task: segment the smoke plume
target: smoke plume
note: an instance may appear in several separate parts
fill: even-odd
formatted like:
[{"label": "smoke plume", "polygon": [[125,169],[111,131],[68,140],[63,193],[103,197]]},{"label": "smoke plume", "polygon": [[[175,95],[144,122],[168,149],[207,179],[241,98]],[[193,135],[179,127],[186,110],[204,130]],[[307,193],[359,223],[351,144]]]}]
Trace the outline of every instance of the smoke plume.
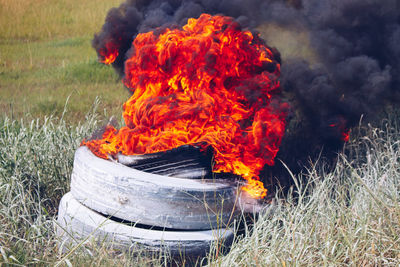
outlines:
[{"label": "smoke plume", "polygon": [[400,93],[400,0],[228,0],[128,0],[118,7],[110,10],[100,33],[96,34],[93,41],[93,46],[97,51],[100,58],[111,47],[118,50],[118,56],[112,66],[123,76],[125,59],[130,52],[132,42],[136,34],[165,27],[178,27],[186,23],[188,18],[197,18],[203,13],[227,15],[233,17],[245,28],[255,29],[261,25],[274,25],[283,28],[307,32],[311,49],[315,55],[314,59],[292,56],[282,58],[282,68],[281,85],[292,108],[289,126],[278,156],[294,170],[300,170],[307,158],[323,151],[328,156],[342,147],[349,129],[359,121],[360,117],[373,118],[387,104],[398,105]]}]

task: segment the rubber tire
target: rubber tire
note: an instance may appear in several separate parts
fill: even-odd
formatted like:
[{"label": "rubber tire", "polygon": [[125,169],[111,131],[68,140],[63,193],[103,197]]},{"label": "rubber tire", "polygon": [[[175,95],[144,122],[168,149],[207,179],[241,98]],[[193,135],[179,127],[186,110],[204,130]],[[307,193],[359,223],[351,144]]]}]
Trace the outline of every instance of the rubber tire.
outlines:
[{"label": "rubber tire", "polygon": [[226,180],[218,181],[184,179],[157,175],[136,170],[119,163],[102,159],[94,155],[88,148],[83,146],[76,150],[71,181],[71,192],[76,199],[86,206],[96,211],[125,220],[142,224],[167,228],[197,230],[223,228],[229,225],[240,211],[237,207],[237,183],[230,183]]},{"label": "rubber tire", "polygon": [[212,178],[212,158],[213,154],[210,148],[203,152],[198,147],[190,145],[185,145],[166,151],[141,155],[127,155],[117,154],[117,161],[122,164],[141,171],[166,176],[189,179],[208,179]]},{"label": "rubber tire", "polygon": [[56,233],[59,238],[61,250],[67,252],[80,242],[84,240],[94,240],[103,244],[112,245],[113,250],[133,252],[144,248],[147,252],[166,252],[173,256],[179,255],[192,256],[203,256],[210,251],[210,247],[214,246],[218,241],[218,245],[229,248],[232,243],[234,235],[231,229],[224,229],[193,231],[159,231],[139,228],[110,220],[106,217],[84,206],[75,199],[71,193],[66,193],[61,200],[56,227]]}]

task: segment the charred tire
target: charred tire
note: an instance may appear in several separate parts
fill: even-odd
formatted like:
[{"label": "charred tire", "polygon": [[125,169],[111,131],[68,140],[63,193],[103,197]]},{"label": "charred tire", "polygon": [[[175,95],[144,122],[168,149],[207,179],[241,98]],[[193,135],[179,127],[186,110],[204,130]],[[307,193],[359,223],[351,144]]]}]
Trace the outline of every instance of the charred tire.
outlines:
[{"label": "charred tire", "polygon": [[203,255],[210,251],[210,248],[218,243],[219,248],[221,246],[229,247],[233,240],[233,232],[229,229],[222,229],[195,231],[159,231],[141,228],[113,221],[102,215],[84,206],[75,199],[71,193],[67,193],[61,200],[59,210],[56,230],[61,242],[61,247],[65,252],[83,240],[94,240],[98,242],[105,242],[112,245],[113,249],[123,251],[128,251],[132,252],[142,249],[152,252],[166,252],[172,255],[194,255],[198,256]]},{"label": "charred tire", "polygon": [[235,184],[230,184],[226,181],[194,180],[163,176],[144,172],[133,169],[119,163],[98,158],[86,147],[80,147],[75,154],[74,164],[71,182],[71,193],[79,202],[96,211],[125,220],[142,224],[177,229],[193,229],[197,230],[223,228],[230,224],[232,219],[239,212],[235,205],[237,200],[237,188]]}]

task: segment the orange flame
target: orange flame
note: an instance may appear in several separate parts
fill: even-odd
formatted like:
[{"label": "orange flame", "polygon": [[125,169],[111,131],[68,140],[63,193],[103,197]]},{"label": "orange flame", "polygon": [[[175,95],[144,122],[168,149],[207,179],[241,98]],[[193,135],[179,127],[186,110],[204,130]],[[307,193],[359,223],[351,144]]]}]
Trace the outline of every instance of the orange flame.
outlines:
[{"label": "orange flame", "polygon": [[233,173],[241,176],[247,180],[247,184],[243,189],[255,198],[264,198],[267,192],[257,175],[265,164],[273,165],[285,128],[285,121],[287,105],[279,101],[279,84],[280,66],[275,55],[258,36],[248,31],[242,31],[239,24],[229,17],[204,14],[197,19],[190,19],[183,29],[166,29],[162,31],[139,34],[133,42],[132,52],[126,62],[124,84],[132,90],[133,94],[123,106],[126,126],[118,130],[111,126],[107,127],[101,140],[94,140],[81,143],[87,146],[98,156],[104,158],[121,153],[127,155],[151,153],[168,150],[187,144],[195,144],[204,149],[211,145],[214,150],[214,171]]},{"label": "orange flame", "polygon": [[115,61],[119,54],[118,49],[114,43],[110,42],[106,43],[106,48],[102,49],[99,50],[99,60],[100,62],[108,65],[113,63]]}]

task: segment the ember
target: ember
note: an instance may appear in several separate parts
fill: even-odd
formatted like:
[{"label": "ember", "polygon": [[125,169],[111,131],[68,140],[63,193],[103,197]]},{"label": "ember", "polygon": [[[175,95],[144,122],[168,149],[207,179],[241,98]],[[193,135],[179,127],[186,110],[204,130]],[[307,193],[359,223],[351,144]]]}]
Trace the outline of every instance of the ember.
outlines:
[{"label": "ember", "polygon": [[[240,175],[249,182],[243,189],[255,198],[265,198],[266,190],[257,176],[265,164],[273,165],[284,133],[287,104],[280,102],[280,88],[278,78],[280,74],[280,62],[278,52],[270,49],[258,35],[241,29],[240,25],[231,17],[203,14],[197,19],[189,19],[187,24],[181,29],[167,29],[138,34],[133,42],[131,53],[125,64],[125,76],[123,82],[134,93],[124,105],[124,118],[126,126],[118,130],[111,126],[107,127],[101,140],[81,142],[99,157],[106,158],[110,155],[115,157],[119,153],[126,155],[133,155],[159,152],[190,144],[198,146],[204,150],[211,145],[214,151],[214,172],[226,172]],[[112,52],[102,57],[111,64],[118,54]],[[107,51],[116,51],[111,44]]]},{"label": "ember", "polygon": [[347,121],[343,118],[340,118],[337,123],[333,123],[329,124],[329,127],[336,130],[340,135],[341,136],[341,140],[345,142],[348,142],[350,137],[350,129],[345,125],[348,125]]}]

